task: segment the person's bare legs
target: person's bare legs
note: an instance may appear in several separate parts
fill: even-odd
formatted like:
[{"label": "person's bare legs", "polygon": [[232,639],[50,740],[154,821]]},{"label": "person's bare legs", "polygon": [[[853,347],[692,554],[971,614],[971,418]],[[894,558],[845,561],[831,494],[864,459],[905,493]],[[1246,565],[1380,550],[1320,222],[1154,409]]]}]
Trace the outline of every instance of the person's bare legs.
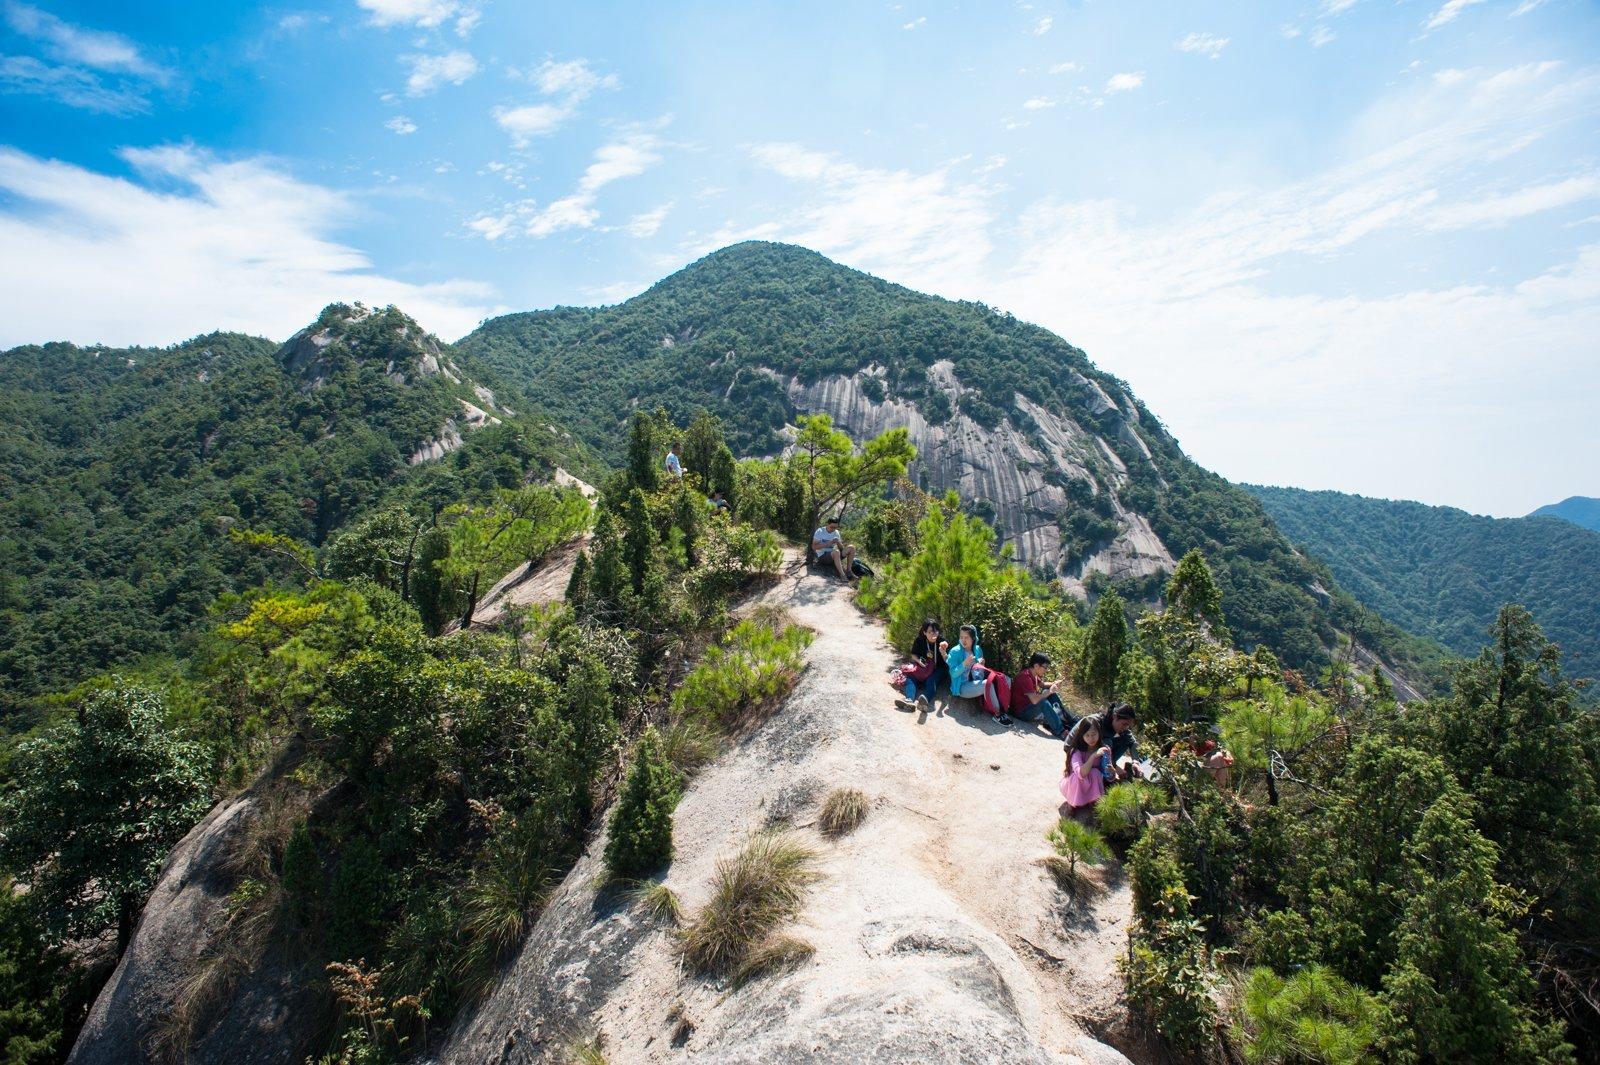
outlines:
[{"label": "person's bare legs", "polygon": [[835,549],[831,554],[834,565],[841,579],[848,579],[848,573],[844,559],[845,554],[847,549]]},{"label": "person's bare legs", "polygon": [[847,546],[840,552],[837,553],[843,556],[839,559],[841,576],[847,579],[852,575],[851,570],[856,554],[856,550],[854,546]]}]

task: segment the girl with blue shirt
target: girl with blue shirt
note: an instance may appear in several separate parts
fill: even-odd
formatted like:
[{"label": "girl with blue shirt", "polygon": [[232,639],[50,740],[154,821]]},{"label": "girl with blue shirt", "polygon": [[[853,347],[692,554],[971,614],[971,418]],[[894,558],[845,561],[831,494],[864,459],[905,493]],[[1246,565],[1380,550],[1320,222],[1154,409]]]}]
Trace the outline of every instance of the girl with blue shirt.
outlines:
[{"label": "girl with blue shirt", "polygon": [[973,625],[961,625],[959,632],[958,643],[949,650],[946,660],[950,679],[950,688],[953,696],[970,698],[981,697],[985,690],[985,679],[989,669],[983,664],[983,652],[977,641],[979,635]]}]

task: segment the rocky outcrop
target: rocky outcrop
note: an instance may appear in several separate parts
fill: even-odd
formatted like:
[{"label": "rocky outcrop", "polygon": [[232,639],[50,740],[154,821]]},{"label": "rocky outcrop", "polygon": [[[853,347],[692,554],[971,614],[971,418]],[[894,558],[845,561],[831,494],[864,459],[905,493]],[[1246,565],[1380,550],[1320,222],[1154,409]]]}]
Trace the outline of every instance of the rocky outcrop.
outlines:
[{"label": "rocky outcrop", "polygon": [[[1057,814],[1060,745],[1041,731],[1010,730],[947,706],[928,716],[895,712],[883,680],[893,657],[879,625],[859,614],[838,582],[793,573],[766,597],[818,632],[802,682],[784,706],[693,780],[674,817],[675,856],[666,879],[691,914],[709,896],[716,862],[741,847],[752,831],[782,825],[817,850],[823,877],[790,932],[816,951],[796,968],[735,985],[685,969],[669,925],[649,916],[623,893],[597,889],[604,840],[596,839],[554,895],[494,992],[451,1033],[434,1060],[441,1065],[564,1062],[575,1040],[597,1038],[611,1064],[694,1061],[756,1065],[959,1062],[1034,1065],[1128,1061],[1081,1026],[1085,1017],[1112,1027],[1123,1014],[1114,960],[1123,951],[1130,904],[1127,884],[1113,867],[1098,872],[1084,902],[1068,898],[1039,864]],[[817,806],[832,788],[849,785],[864,790],[873,805],[863,825],[841,840],[825,839],[814,830]]]},{"label": "rocky outcrop", "polygon": [[230,896],[240,882],[234,866],[258,819],[264,816],[278,782],[299,761],[299,747],[292,747],[257,784],[217,805],[175,848],[162,870],[135,932],[112,977],[98,995],[68,1060],[70,1065],[158,1065],[178,1061],[196,1065],[265,1065],[302,1060],[308,1041],[326,1019],[311,977],[273,950],[255,959],[232,982],[225,1002],[209,1016],[195,1015],[192,1030],[175,1018],[194,1010],[202,973],[215,963],[228,918]]},{"label": "rocky outcrop", "polygon": [[[791,403],[800,411],[826,413],[857,439],[905,426],[919,454],[910,474],[928,492],[956,491],[967,502],[988,501],[997,533],[1014,548],[1019,563],[1059,576],[1071,590],[1081,590],[1083,579],[1096,571],[1121,580],[1171,570],[1176,562],[1143,515],[1125,505],[1117,494],[1129,482],[1126,464],[1105,438],[1063,412],[1049,411],[1018,393],[1008,418],[991,430],[959,411],[943,424],[932,424],[915,404],[868,385],[867,379],[882,376],[879,368],[869,367],[853,375],[836,375],[809,383],[787,378],[785,387]],[[1118,533],[1078,559],[1065,559],[1063,534],[1057,519],[1074,508],[1065,487],[1072,479],[1087,482],[1095,496],[1105,498]],[[1149,449],[1136,430],[1138,412],[1130,399],[1124,409],[1097,383],[1074,372],[1094,414],[1117,413],[1122,436],[1149,461]],[[956,408],[963,390],[954,364],[946,359],[929,368],[929,379]],[[874,401],[868,389],[884,397]]]}]

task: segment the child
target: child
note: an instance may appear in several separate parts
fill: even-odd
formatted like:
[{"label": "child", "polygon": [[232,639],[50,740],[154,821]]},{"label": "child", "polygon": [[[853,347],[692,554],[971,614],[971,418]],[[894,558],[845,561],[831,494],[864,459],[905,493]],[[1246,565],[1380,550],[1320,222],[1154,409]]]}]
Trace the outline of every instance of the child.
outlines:
[{"label": "child", "polygon": [[1102,744],[1098,724],[1092,721],[1085,727],[1078,730],[1068,746],[1068,756],[1059,790],[1075,814],[1092,806],[1105,792],[1105,766],[1110,757],[1110,747]]}]

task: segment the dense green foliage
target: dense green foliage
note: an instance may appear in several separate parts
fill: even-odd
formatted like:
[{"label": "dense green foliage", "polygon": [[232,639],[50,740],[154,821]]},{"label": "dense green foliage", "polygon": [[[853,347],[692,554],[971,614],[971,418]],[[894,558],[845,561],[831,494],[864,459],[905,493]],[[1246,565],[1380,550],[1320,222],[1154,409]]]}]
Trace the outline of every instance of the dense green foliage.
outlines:
[{"label": "dense green foliage", "polygon": [[1469,514],[1457,509],[1329,492],[1252,486],[1249,490],[1259,498],[1286,534],[1325,561],[1341,585],[1370,609],[1411,632],[1436,640],[1460,656],[1473,655],[1501,606],[1514,601],[1530,609],[1550,638],[1560,644],[1575,676],[1600,677],[1600,533],[1547,517],[1497,519]]},{"label": "dense green foliage", "polygon": [[[1094,367],[1083,352],[1045,330],[976,303],[957,303],[923,295],[841,266],[800,247],[748,242],[718,251],[617,307],[519,313],[491,320],[460,342],[460,348],[507,379],[533,389],[560,423],[620,463],[625,425],[635,408],[663,403],[681,410],[706,409],[723,419],[735,454],[772,454],[783,444],[779,431],[799,417],[783,382],[791,376],[807,382],[876,365],[887,370],[869,389],[914,404],[935,424],[955,413],[927,373],[936,361],[952,360],[963,387],[961,411],[987,427],[1008,419],[1024,434],[1037,432],[1032,420],[1013,403],[1016,395],[1070,417],[1102,437],[1128,471],[1128,482],[1115,490],[1125,506],[1145,516],[1175,557],[1197,547],[1206,553],[1228,604],[1233,635],[1247,648],[1266,643],[1291,667],[1322,667],[1340,632],[1358,631],[1366,645],[1420,673],[1437,659],[1437,651],[1364,614],[1320,565],[1296,553],[1251,495],[1194,465],[1120,381]],[[1086,491],[1060,518],[1069,558],[1104,539],[1108,531],[1105,496]],[[788,520],[766,522],[797,536],[810,532],[791,510]]]},{"label": "dense green foliage", "polygon": [[615,877],[625,879],[639,878],[654,872],[671,859],[673,853],[672,816],[682,785],[679,775],[667,762],[661,750],[659,738],[652,728],[636,745],[628,777],[611,819],[604,858],[608,872]]},{"label": "dense green foliage", "polygon": [[404,495],[420,511],[519,483],[531,464],[544,467],[579,450],[540,425],[499,425],[470,434],[464,447],[436,463],[412,467],[407,460],[468,402],[482,403],[469,387],[443,375],[403,374],[433,349],[416,325],[395,309],[364,315],[334,304],[315,323],[327,341],[310,361],[259,338],[219,332],[167,348],[81,348],[67,343],[21,347],[0,354],[0,578],[0,728],[17,731],[39,720],[38,696],[116,663],[188,651],[198,623],[217,596],[293,575],[293,562],[227,536],[230,527],[267,531],[313,547],[380,499]]},{"label": "dense green foliage", "polygon": [[1377,999],[1322,966],[1310,966],[1286,978],[1263,966],[1249,972],[1240,1007],[1243,1022],[1234,1035],[1244,1044],[1246,1061],[1253,1065],[1354,1065],[1368,1061],[1385,1019]]}]

